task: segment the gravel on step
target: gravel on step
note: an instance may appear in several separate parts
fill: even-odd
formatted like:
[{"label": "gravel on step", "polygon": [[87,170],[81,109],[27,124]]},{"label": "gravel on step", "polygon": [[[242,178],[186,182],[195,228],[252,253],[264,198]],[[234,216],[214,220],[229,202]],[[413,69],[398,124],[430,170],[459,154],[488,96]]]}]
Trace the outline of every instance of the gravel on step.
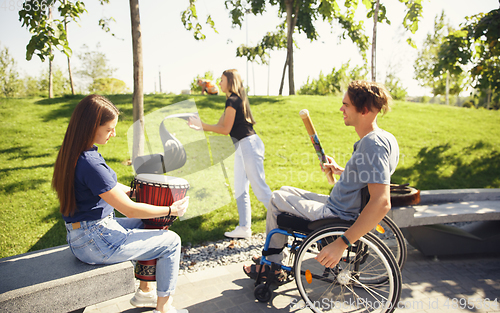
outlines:
[{"label": "gravel on step", "polygon": [[205,244],[197,246],[183,246],[181,250],[181,256],[179,274],[190,273],[200,271],[206,269],[247,261],[251,261],[252,256],[260,256],[265,242],[265,234],[262,233],[253,235],[250,239],[225,239],[214,242],[209,242]]}]

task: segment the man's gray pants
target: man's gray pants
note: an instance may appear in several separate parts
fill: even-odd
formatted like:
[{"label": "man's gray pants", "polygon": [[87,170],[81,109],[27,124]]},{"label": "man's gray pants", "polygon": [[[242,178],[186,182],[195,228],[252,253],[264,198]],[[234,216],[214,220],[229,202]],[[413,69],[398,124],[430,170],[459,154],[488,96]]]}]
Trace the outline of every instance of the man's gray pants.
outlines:
[{"label": "man's gray pants", "polygon": [[[277,222],[277,216],[282,213],[287,213],[293,215],[312,221],[325,218],[334,217],[338,217],[327,208],[325,204],[329,196],[315,193],[297,188],[287,186],[283,186],[279,191],[273,191],[269,204],[266,221],[266,234],[278,227]],[[274,249],[281,249],[285,244],[287,240],[287,236],[280,234],[274,234],[271,239],[269,244],[269,248]],[[284,256],[282,251],[282,253],[267,256],[267,260],[276,263],[281,263]]]}]

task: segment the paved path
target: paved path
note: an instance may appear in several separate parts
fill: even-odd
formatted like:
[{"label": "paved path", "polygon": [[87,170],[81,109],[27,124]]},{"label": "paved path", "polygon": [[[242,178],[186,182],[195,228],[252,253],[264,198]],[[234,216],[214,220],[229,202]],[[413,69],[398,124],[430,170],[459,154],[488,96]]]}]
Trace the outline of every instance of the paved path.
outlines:
[{"label": "paved path", "polygon": [[[488,255],[461,257],[448,257],[437,260],[425,257],[421,253],[409,246],[409,256],[403,271],[403,292],[400,303],[407,308],[400,308],[396,312],[475,312],[479,313],[500,312],[500,255]],[[242,263],[192,273],[184,274],[179,277],[174,303],[175,307],[188,309],[190,313],[289,312],[299,313],[311,311],[291,306],[291,303],[296,303],[300,298],[294,282],[282,286],[274,291],[272,300],[267,304],[257,302],[253,295],[253,281],[247,278],[242,270]],[[85,313],[150,312],[153,309],[140,309],[132,307],[128,302],[132,295],[127,295],[122,297],[86,308]]]}]

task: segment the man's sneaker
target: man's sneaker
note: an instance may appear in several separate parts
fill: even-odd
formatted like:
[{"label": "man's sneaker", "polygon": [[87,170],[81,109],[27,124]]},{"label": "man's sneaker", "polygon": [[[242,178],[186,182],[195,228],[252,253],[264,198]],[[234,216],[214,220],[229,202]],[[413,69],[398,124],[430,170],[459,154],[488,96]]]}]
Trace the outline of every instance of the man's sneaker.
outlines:
[{"label": "man's sneaker", "polygon": [[131,305],[135,307],[151,307],[155,308],[157,304],[157,294],[155,289],[154,289],[149,292],[144,292],[140,289],[139,288],[133,297],[130,301]]},{"label": "man's sneaker", "polygon": [[245,227],[237,226],[233,231],[224,233],[225,236],[231,238],[250,238],[252,234],[251,229],[247,227]]}]

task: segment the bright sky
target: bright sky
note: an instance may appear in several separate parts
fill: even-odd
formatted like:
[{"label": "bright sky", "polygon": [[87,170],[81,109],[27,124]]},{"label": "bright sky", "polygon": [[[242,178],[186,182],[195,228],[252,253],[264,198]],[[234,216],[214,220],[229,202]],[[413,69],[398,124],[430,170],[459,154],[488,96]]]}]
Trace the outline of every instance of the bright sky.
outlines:
[{"label": "bright sky", "polygon": [[[188,6],[188,0],[176,1],[140,1],[140,7],[144,64],[144,93],[159,91],[160,70],[162,91],[179,93],[184,89],[188,89],[194,77],[211,70],[217,78],[225,69],[237,68],[250,87],[250,95],[277,95],[286,55],[285,51],[272,51],[270,66],[247,63],[244,58],[236,58],[236,48],[242,44],[255,45],[266,32],[275,30],[279,22],[276,9],[272,7],[262,16],[249,15],[242,29],[232,27],[223,1],[197,0],[198,16],[203,22],[208,13],[216,23],[217,34],[204,24],[204,31],[208,38],[204,41],[196,41],[190,32],[185,30],[180,18],[182,11]],[[113,77],[124,80],[131,92],[133,88],[133,69],[129,2],[113,0],[111,4],[102,6],[96,1],[85,1],[88,12],[83,15],[78,26],[74,23],[69,25],[69,40],[75,56],[85,43],[93,51],[99,42],[109,61],[109,65],[117,69]],[[308,77],[317,78],[321,70],[325,74],[351,60],[351,66],[360,65],[364,62],[350,39],[338,40],[338,25],[331,26],[324,22],[317,22],[317,28],[320,38],[314,42],[308,41],[304,34],[294,34],[299,47],[294,54],[295,85],[297,90],[305,83]],[[406,43],[407,34],[403,34],[402,20],[404,16],[404,5],[396,0],[384,0],[391,25],[379,24],[377,47],[377,80],[383,81],[388,67],[393,67],[411,96],[416,96],[430,93],[420,87],[413,79],[413,64],[418,52]],[[0,0],[0,47],[7,47],[17,63],[18,71],[23,75],[38,75],[48,66],[48,62],[42,63],[35,54],[30,62],[25,60],[26,48],[31,36],[18,20],[18,12],[23,1]],[[464,21],[464,17],[498,8],[499,0],[423,0],[424,19],[420,23],[418,32],[414,37],[420,48],[427,34],[432,31],[434,18],[443,10],[453,26],[457,27]],[[100,18],[112,16],[116,21],[110,25],[117,38],[101,30],[97,23]],[[56,52],[55,63],[64,71],[67,67],[67,61],[64,54]],[[365,32],[371,36],[372,21],[365,19]],[[77,57],[72,57],[72,63],[75,72],[80,65]],[[288,78],[286,78],[284,94],[288,94]]]}]

